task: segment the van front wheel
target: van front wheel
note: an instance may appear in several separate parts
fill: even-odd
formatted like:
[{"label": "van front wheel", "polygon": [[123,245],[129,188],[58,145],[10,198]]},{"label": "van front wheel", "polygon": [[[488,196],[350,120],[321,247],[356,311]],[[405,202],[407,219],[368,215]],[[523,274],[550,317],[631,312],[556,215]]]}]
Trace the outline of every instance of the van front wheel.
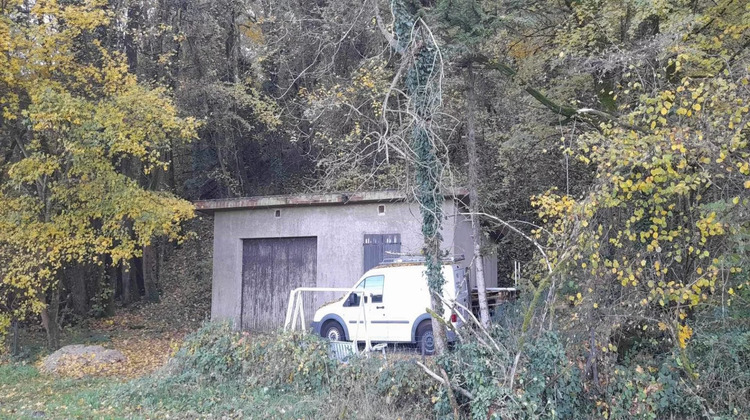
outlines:
[{"label": "van front wheel", "polygon": [[432,328],[431,321],[427,320],[422,322],[419,326],[416,331],[416,339],[419,350],[421,354],[430,355],[434,354],[435,350],[434,336]]},{"label": "van front wheel", "polygon": [[321,329],[321,336],[330,340],[331,341],[343,341],[345,337],[344,334],[343,329],[339,323],[335,321],[327,321]]}]

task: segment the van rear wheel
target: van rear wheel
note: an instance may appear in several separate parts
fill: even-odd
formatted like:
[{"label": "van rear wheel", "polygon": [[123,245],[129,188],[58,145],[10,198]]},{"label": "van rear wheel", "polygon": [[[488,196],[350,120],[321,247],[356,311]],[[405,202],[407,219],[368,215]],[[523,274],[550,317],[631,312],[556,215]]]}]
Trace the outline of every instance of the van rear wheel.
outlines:
[{"label": "van rear wheel", "polygon": [[430,355],[434,354],[435,350],[434,336],[432,328],[431,321],[428,320],[421,322],[416,331],[416,339],[419,350],[421,354]]},{"label": "van rear wheel", "polygon": [[339,323],[335,321],[327,321],[321,329],[321,336],[330,340],[331,341],[343,341],[345,337],[343,329]]}]

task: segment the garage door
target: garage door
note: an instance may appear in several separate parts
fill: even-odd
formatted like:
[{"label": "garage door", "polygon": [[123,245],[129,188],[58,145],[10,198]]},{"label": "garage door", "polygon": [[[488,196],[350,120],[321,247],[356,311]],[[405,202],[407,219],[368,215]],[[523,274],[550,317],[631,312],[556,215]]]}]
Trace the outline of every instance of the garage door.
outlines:
[{"label": "garage door", "polygon": [[[247,239],[243,240],[242,328],[246,330],[269,331],[282,327],[285,318],[289,292],[296,287],[316,286],[317,242],[316,237],[297,237],[293,238],[279,238]],[[309,321],[313,314],[312,294],[304,294],[304,308],[306,317]]]}]

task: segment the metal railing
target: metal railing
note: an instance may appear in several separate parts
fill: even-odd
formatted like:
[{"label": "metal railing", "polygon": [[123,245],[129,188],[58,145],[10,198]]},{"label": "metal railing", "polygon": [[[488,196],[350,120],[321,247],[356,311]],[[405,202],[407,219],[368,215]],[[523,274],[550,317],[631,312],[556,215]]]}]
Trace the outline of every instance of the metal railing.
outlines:
[{"label": "metal railing", "polygon": [[[290,291],[290,295],[286,315],[284,327],[284,331],[295,330],[299,320],[301,329],[304,334],[307,330],[307,325],[302,298],[302,292],[343,292],[365,296],[366,290],[357,288],[341,288],[319,287],[300,287]],[[359,312],[353,336],[349,337],[352,341],[352,348],[355,353],[358,351],[357,344],[360,340],[365,342],[365,352],[372,351],[372,346],[367,329],[367,319],[366,306],[368,303],[368,299],[360,299],[361,303],[359,306],[363,309]],[[364,337],[360,336],[360,325],[364,330]],[[373,294],[368,292],[371,302]]]}]

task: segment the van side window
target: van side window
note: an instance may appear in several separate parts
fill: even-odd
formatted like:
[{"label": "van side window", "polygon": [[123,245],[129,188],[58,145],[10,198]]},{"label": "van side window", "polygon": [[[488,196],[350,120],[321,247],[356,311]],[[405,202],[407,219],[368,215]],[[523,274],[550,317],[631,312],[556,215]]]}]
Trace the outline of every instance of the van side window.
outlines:
[{"label": "van side window", "polygon": [[[358,289],[364,289],[366,296],[373,295],[372,302],[375,303],[382,303],[383,299],[384,275],[379,275],[377,276],[371,276],[364,279],[355,287]],[[344,306],[360,306],[361,295],[352,293]]]}]

